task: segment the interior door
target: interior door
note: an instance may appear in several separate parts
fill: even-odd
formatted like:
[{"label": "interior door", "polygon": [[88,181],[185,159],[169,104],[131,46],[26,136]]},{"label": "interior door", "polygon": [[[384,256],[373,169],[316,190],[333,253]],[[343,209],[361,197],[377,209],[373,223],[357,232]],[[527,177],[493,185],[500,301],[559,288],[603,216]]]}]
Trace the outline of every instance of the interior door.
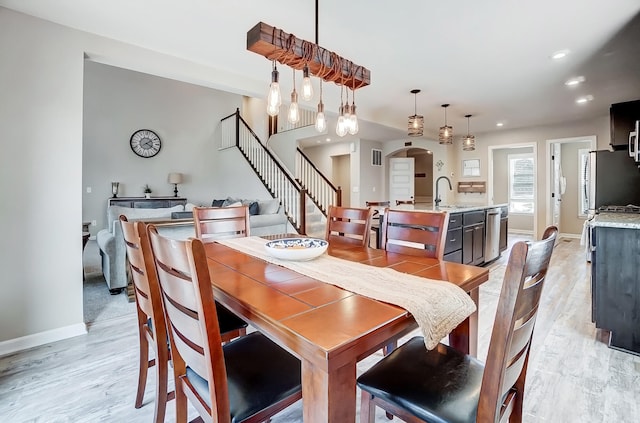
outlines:
[{"label": "interior door", "polygon": [[414,183],[415,165],[413,157],[401,158],[389,158],[389,199],[392,207],[396,205],[396,200],[405,200],[414,199]]},{"label": "interior door", "polygon": [[552,175],[551,174],[552,193],[551,203],[552,211],[552,224],[556,226],[560,230],[561,207],[562,195],[564,191],[562,186],[563,184],[563,179],[561,167],[561,143],[554,143],[551,145],[552,163],[551,169]]}]

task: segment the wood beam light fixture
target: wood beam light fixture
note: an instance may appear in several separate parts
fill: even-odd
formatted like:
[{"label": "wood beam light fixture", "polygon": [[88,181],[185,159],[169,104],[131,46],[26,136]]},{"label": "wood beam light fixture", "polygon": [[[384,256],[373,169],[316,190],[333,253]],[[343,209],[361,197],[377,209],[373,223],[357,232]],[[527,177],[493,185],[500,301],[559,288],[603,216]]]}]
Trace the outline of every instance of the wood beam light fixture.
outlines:
[{"label": "wood beam light fixture", "polygon": [[[292,67],[294,74],[294,88],[295,86],[295,70],[303,70],[302,99],[306,101],[312,100],[313,92],[310,75],[320,78],[320,98],[316,120],[316,129],[322,133],[326,128],[326,118],[322,101],[322,82],[332,82],[347,90],[347,103],[340,106],[340,114],[342,121],[338,131],[339,136],[358,133],[358,127],[354,91],[370,84],[370,71],[364,67],[344,58],[333,52],[318,45],[317,38],[317,17],[318,5],[316,0],[316,43],[307,41],[262,22],[257,24],[247,32],[247,50],[254,52],[263,56],[273,62],[272,80],[267,101],[267,111],[269,115],[274,116],[278,114],[281,103],[281,98],[279,86],[279,74],[275,63]],[[352,103],[350,106],[348,90],[352,90]],[[294,100],[297,104],[297,92]],[[294,98],[292,93],[292,103]]]}]

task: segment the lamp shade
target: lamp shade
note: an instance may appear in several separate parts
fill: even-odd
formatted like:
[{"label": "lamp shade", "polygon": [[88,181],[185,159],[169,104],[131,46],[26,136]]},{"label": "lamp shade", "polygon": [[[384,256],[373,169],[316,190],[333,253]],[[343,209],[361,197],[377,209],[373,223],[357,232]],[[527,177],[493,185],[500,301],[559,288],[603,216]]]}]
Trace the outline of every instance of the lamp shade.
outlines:
[{"label": "lamp shade", "polygon": [[181,173],[169,173],[168,176],[168,183],[177,184],[179,184],[183,182],[183,174]]}]

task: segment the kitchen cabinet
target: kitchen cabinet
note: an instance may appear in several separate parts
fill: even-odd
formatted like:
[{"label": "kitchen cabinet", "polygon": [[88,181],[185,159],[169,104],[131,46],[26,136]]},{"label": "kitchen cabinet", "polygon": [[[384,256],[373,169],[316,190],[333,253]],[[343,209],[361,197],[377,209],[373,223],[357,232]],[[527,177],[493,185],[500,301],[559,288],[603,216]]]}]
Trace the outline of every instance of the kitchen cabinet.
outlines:
[{"label": "kitchen cabinet", "polygon": [[500,230],[499,247],[499,251],[502,252],[506,250],[508,245],[508,240],[507,236],[508,232],[508,206],[501,207]]},{"label": "kitchen cabinet", "polygon": [[592,317],[597,327],[611,332],[609,343],[610,347],[639,354],[640,350],[640,268],[637,264],[637,259],[640,255],[640,229],[636,228],[604,227],[599,226],[592,229],[592,244],[595,248],[592,254]]},{"label": "kitchen cabinet", "polygon": [[635,124],[636,120],[640,120],[640,100],[636,100],[627,102],[612,104],[610,108],[610,126],[611,136],[610,143],[613,149],[616,150],[628,149],[628,145],[629,133],[635,130]]},{"label": "kitchen cabinet", "polygon": [[475,211],[463,213],[462,264],[481,265],[484,261],[484,247],[485,235],[484,231],[485,227],[485,213],[484,209],[479,211]]},{"label": "kitchen cabinet", "polygon": [[449,215],[448,228],[446,238],[443,259],[450,262],[462,263],[462,213],[453,213]]}]

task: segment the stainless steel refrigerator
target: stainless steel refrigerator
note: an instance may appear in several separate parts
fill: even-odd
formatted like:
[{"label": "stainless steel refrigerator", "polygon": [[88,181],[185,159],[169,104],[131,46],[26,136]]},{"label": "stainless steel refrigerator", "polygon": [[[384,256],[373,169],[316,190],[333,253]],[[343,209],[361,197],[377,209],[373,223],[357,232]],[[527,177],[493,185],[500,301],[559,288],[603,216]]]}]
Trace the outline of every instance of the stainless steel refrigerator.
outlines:
[{"label": "stainless steel refrigerator", "polygon": [[640,205],[640,169],[635,161],[626,150],[611,151],[605,150],[591,152],[588,165],[589,169],[585,169],[584,174],[588,175],[590,188],[589,199],[589,211],[595,211],[604,206],[613,206]]}]

